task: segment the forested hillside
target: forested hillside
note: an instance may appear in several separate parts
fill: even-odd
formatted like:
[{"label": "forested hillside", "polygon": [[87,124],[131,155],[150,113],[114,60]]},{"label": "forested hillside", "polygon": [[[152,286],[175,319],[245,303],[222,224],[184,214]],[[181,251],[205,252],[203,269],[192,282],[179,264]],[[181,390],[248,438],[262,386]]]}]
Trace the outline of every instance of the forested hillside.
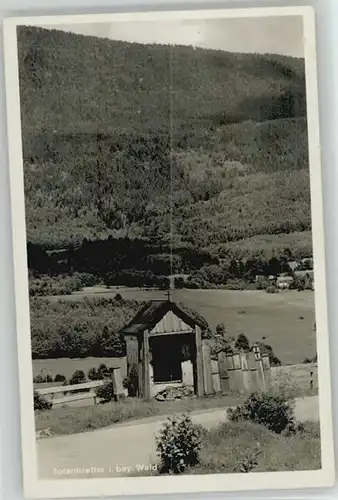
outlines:
[{"label": "forested hillside", "polygon": [[270,253],[276,248],[280,254],[287,248],[300,256],[311,254],[311,232],[304,64],[302,60],[278,56],[243,55],[188,47],[132,44],[23,26],[18,30],[28,241],[50,249],[80,245],[84,239],[101,240],[107,237],[142,240],[151,245],[167,245],[173,235],[174,248],[192,247],[206,250],[213,255],[264,252],[267,240]]}]

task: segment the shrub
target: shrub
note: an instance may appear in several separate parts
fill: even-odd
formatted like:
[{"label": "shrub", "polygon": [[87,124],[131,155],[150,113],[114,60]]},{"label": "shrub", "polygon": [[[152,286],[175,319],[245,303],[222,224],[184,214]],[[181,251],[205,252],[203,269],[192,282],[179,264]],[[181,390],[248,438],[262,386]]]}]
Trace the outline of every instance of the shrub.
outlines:
[{"label": "shrub", "polygon": [[65,376],[61,374],[57,374],[54,379],[54,382],[64,382],[66,381],[66,377]]},{"label": "shrub", "polygon": [[316,363],[317,361],[317,354],[312,358],[307,357],[303,360],[303,364],[309,364]]},{"label": "shrub", "polygon": [[247,338],[244,334],[240,334],[237,338],[235,345],[235,349],[244,352],[248,352],[250,351],[250,347],[249,342]]},{"label": "shrub", "polygon": [[52,407],[52,403],[48,402],[45,398],[38,393],[39,392],[34,391],[34,410],[37,411],[43,411],[48,410]]},{"label": "shrub", "polygon": [[248,473],[250,472],[259,465],[258,458],[263,453],[261,449],[260,448],[260,444],[261,443],[257,442],[256,446],[251,452],[251,450],[246,453],[235,467],[234,472]]},{"label": "shrub", "polygon": [[193,423],[189,416],[184,415],[182,416],[169,418],[162,428],[158,437],[156,438],[157,450],[160,460],[160,473],[164,473],[175,474],[184,472],[189,467],[199,464],[199,452],[201,448],[202,432],[201,428]]},{"label": "shrub", "polygon": [[266,293],[272,294],[279,293],[279,291],[277,287],[278,286],[272,285],[268,285],[270,286],[267,286],[265,290],[266,290]]},{"label": "shrub", "polygon": [[247,288],[247,284],[244,280],[236,279],[229,279],[225,285],[224,288],[230,290],[243,290]]},{"label": "shrub", "polygon": [[243,421],[248,420],[265,426],[270,430],[279,434],[286,429],[290,430],[294,428],[296,424],[294,414],[294,399],[289,397],[287,393],[282,391],[276,393],[273,389],[264,392],[260,391],[251,394],[242,406],[238,406],[233,409],[228,409],[227,414],[229,419],[233,421]]},{"label": "shrub", "polygon": [[268,354],[269,358],[270,366],[279,366],[282,364],[280,359],[275,355],[271,346],[267,344],[260,342],[258,342],[258,344],[260,348],[262,354]]},{"label": "shrub", "polygon": [[97,372],[98,378],[98,379],[102,379],[110,377],[110,372],[106,365],[105,364],[101,364],[98,368]]},{"label": "shrub", "polygon": [[88,273],[80,273],[76,272],[71,276],[74,280],[74,282],[79,282],[81,287],[91,287],[96,285],[100,283],[100,279],[98,276]]},{"label": "shrub", "polygon": [[101,379],[101,375],[100,375],[95,367],[92,367],[88,372],[87,376],[89,380],[94,381],[99,380]]},{"label": "shrub", "polygon": [[73,374],[69,381],[69,385],[74,385],[83,383],[87,380],[86,379],[84,372],[81,370],[76,370]]},{"label": "shrub", "polygon": [[269,284],[268,280],[266,280],[262,281],[264,280],[260,281],[256,284],[256,289],[259,290],[266,290],[268,288]]},{"label": "shrub", "polygon": [[40,374],[33,378],[33,383],[48,383],[53,382],[53,378],[48,374],[44,375]]},{"label": "shrub", "polygon": [[114,390],[113,382],[111,381],[112,382],[108,382],[104,385],[98,388],[96,392],[97,396],[97,397],[101,398],[103,403],[109,402],[113,400],[115,395]]},{"label": "shrub", "polygon": [[224,337],[225,333],[226,333],[226,329],[224,324],[222,323],[218,323],[216,327],[216,331],[217,335],[221,335],[220,336]]}]

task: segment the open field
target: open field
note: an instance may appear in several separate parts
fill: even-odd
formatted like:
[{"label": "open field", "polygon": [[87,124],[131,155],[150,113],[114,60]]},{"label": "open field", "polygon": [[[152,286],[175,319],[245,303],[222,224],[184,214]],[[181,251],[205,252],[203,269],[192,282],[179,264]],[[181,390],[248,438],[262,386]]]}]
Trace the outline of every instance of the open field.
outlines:
[{"label": "open field", "polygon": [[[271,367],[271,376],[273,377],[286,376],[293,380],[296,383],[299,390],[306,392],[312,388],[314,391],[318,391],[318,367],[316,363],[310,363],[306,364],[294,365]],[[312,381],[312,384],[309,383]]]},{"label": "open field", "polygon": [[174,300],[182,302],[187,306],[195,309],[206,318],[213,329],[219,322],[224,324],[229,335],[245,334],[250,342],[261,341],[271,345],[275,353],[281,360],[283,364],[296,364],[301,363],[305,357],[313,357],[316,352],[316,336],[313,326],[315,318],[314,311],[314,293],[310,291],[301,292],[293,291],[286,291],[275,294],[268,294],[264,291],[193,290],[174,291]]},{"label": "open field", "polygon": [[[316,333],[313,328],[315,319],[314,296],[313,291],[282,291],[277,294],[268,294],[264,291],[200,290],[184,290],[174,290],[172,300],[182,303],[204,316],[213,330],[219,322],[224,324],[229,335],[236,335],[243,333],[247,336],[250,342],[261,341],[271,345],[275,353],[281,360],[283,364],[300,364],[306,357],[313,358],[316,353]],[[126,299],[141,300],[166,299],[165,291],[138,289],[120,287],[108,289],[101,287],[93,287],[61,298],[65,300],[80,300],[84,297],[114,297],[118,292]],[[52,297],[47,300],[57,300],[57,297]]]},{"label": "open field", "polygon": [[105,358],[97,357],[89,357],[87,358],[79,359],[75,358],[43,359],[36,359],[32,361],[33,367],[33,376],[36,376],[40,374],[50,375],[54,379],[57,374],[60,374],[65,376],[68,381],[76,370],[83,370],[86,376],[91,367],[98,368],[101,364],[105,364],[109,368],[114,368],[121,367],[121,374],[124,379],[127,373],[126,358],[120,358],[112,357],[114,358],[104,357]]}]

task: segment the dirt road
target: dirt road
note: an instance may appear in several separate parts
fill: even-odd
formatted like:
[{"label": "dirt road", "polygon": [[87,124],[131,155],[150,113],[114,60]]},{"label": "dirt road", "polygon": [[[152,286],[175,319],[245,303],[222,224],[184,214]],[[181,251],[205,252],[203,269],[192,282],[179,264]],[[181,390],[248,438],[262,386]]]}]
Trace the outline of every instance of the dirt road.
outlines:
[{"label": "dirt road", "polygon": [[[85,433],[41,439],[37,442],[38,464],[40,479],[57,479],[93,477],[115,477],[136,472],[142,467],[149,466],[156,463],[156,448],[155,437],[166,419],[164,416],[133,421]],[[310,420],[319,421],[319,410],[318,397],[314,396],[296,400],[296,418],[300,421]],[[221,422],[227,421],[225,408],[191,413],[193,421],[209,429],[216,426]]]}]

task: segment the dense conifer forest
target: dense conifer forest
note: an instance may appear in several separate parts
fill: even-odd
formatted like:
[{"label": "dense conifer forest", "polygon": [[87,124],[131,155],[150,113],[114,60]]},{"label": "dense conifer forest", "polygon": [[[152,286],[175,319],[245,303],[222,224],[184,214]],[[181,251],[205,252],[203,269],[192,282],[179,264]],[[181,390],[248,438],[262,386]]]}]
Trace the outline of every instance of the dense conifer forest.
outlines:
[{"label": "dense conifer forest", "polygon": [[[210,282],[238,278],[239,261],[254,262],[253,268],[268,274],[271,258],[279,259],[282,268],[286,259],[298,259],[312,255],[304,63],[301,59],[271,55],[245,55],[180,46],[145,45],[115,41],[32,27],[19,27],[18,35],[29,268],[33,276],[86,273],[106,283],[139,284],[166,286],[165,277],[172,272],[189,274],[207,270]],[[223,259],[221,279],[212,266],[219,268],[219,258]]]}]

